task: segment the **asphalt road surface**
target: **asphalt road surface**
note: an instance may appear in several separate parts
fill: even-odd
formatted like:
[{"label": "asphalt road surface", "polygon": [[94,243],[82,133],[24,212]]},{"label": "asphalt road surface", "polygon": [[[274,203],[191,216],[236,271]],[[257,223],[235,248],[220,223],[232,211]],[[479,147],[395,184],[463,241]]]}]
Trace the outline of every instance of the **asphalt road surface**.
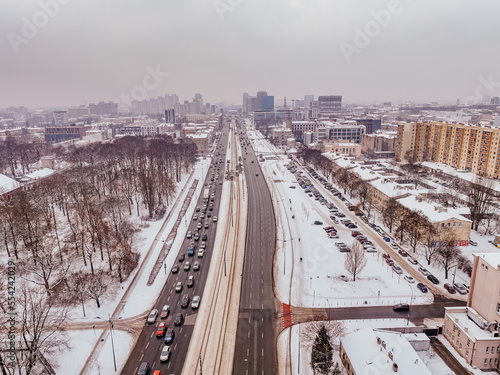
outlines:
[{"label": "asphalt road surface", "polygon": [[[175,337],[171,345],[171,352],[169,360],[163,363],[159,361],[160,353],[164,345],[164,337],[156,337],[156,328],[161,321],[159,317],[153,325],[146,323],[122,371],[126,375],[135,375],[139,366],[143,362],[148,362],[151,367],[151,374],[156,370],[161,370],[163,374],[181,374],[197,315],[197,310],[193,310],[190,306],[186,308],[181,308],[181,299],[183,294],[189,294],[191,302],[194,295],[201,295],[201,304],[203,304],[203,293],[208,273],[216,231],[217,223],[213,223],[213,216],[219,216],[219,207],[225,170],[228,139],[228,127],[225,126],[219,141],[204,184],[213,184],[210,192],[215,194],[212,211],[206,210],[205,216],[210,212],[211,217],[199,218],[203,210],[203,191],[207,186],[203,186],[197,205],[201,211],[195,212],[199,219],[187,218],[188,230],[194,234],[197,230],[197,224],[208,222],[210,228],[200,230],[200,236],[205,233],[208,237],[205,253],[201,259],[197,257],[198,250],[201,240],[185,239],[179,253],[186,253],[185,261],[190,261],[192,268],[188,271],[183,271],[183,262],[175,262],[181,268],[177,274],[170,273],[157,301],[152,308],[156,308],[160,312],[164,305],[170,305],[170,315],[164,320],[167,324],[168,330],[175,329]],[[182,313],[185,319],[183,324],[178,327],[174,326],[174,318],[177,313]],[[187,249],[193,240],[195,244],[195,254],[191,257],[187,255]],[[189,275],[194,275],[195,281],[194,286],[189,289],[186,285],[186,281]],[[176,293],[174,288],[177,282],[182,282],[183,288],[182,293]],[[193,271],[192,264],[196,261],[201,262],[199,271]],[[218,180],[214,177],[218,173]]]},{"label": "asphalt road surface", "polygon": [[272,268],[275,246],[275,220],[271,197],[254,152],[243,132],[241,140],[243,155],[243,166],[248,189],[248,212],[247,231],[238,323],[233,369],[233,374],[243,375],[252,374],[277,374],[276,343],[273,321],[275,317]]}]

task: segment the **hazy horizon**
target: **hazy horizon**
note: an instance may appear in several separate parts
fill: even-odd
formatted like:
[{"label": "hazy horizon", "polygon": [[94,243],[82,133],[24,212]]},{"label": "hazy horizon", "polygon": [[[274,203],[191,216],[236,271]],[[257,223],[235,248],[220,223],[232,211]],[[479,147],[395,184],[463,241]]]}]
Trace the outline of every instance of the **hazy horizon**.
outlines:
[{"label": "hazy horizon", "polygon": [[0,106],[65,107],[100,101],[123,101],[133,93],[147,94],[147,98],[177,93],[180,101],[191,100],[196,92],[201,93],[205,102],[241,104],[243,91],[253,95],[261,89],[275,96],[275,105],[282,105],[283,97],[302,100],[304,95],[342,95],[345,103],[367,103],[389,101],[446,102],[500,95],[499,48],[500,37],[496,25],[500,4],[492,0],[477,2],[444,0],[438,3],[427,0],[338,0],[314,0],[310,2],[267,0],[217,0],[209,2],[181,2],[152,0],[146,3],[127,0],[94,1],[48,0],[24,2],[5,0],[0,4],[0,26],[2,33],[0,70],[2,86]]}]

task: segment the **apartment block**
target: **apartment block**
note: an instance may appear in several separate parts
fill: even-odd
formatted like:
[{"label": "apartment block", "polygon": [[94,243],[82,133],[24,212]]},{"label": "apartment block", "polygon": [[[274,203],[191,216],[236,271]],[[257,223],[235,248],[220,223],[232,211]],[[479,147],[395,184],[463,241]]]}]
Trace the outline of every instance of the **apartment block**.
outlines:
[{"label": "apartment block", "polygon": [[460,124],[430,122],[432,123],[407,123],[399,125],[396,146],[396,159],[402,163],[430,161],[446,164],[458,169],[465,170],[485,177],[498,179],[500,175],[500,129],[491,127]]},{"label": "apartment block", "polygon": [[499,333],[500,325],[500,253],[486,253],[484,254],[474,254],[473,268],[467,305],[466,307],[453,307],[445,308],[445,314],[443,334],[453,347],[471,366],[475,366],[484,371],[499,371],[500,353],[500,337]]}]

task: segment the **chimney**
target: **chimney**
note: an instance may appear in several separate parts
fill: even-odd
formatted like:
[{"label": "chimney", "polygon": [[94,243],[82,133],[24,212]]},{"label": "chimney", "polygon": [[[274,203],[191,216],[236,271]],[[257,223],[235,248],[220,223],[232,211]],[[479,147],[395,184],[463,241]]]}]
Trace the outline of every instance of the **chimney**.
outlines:
[{"label": "chimney", "polygon": [[377,344],[381,345],[379,344],[381,344],[381,340],[380,337],[377,337]]},{"label": "chimney", "polygon": [[385,350],[386,347],[386,345],[385,341],[382,341],[382,346]]},{"label": "chimney", "polygon": [[464,325],[464,332],[467,333],[469,328],[468,325]]}]

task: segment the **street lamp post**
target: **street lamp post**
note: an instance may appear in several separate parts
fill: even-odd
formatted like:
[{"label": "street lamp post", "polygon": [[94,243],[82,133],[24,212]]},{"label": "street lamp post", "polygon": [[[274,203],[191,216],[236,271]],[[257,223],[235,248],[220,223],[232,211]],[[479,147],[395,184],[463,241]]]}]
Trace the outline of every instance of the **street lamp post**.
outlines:
[{"label": "street lamp post", "polygon": [[411,286],[411,284],[408,284],[409,288],[410,286],[411,293],[411,297],[409,307],[408,313],[407,326],[409,325],[410,313],[411,305],[413,298],[413,290]]},{"label": "street lamp post", "polygon": [[[108,316],[108,321],[110,324],[111,340],[113,357],[114,369],[115,373],[117,371],[116,362],[115,352],[114,348],[113,333],[113,323],[111,319],[109,313]],[[96,317],[96,318],[101,320],[105,320],[100,317]]]}]

